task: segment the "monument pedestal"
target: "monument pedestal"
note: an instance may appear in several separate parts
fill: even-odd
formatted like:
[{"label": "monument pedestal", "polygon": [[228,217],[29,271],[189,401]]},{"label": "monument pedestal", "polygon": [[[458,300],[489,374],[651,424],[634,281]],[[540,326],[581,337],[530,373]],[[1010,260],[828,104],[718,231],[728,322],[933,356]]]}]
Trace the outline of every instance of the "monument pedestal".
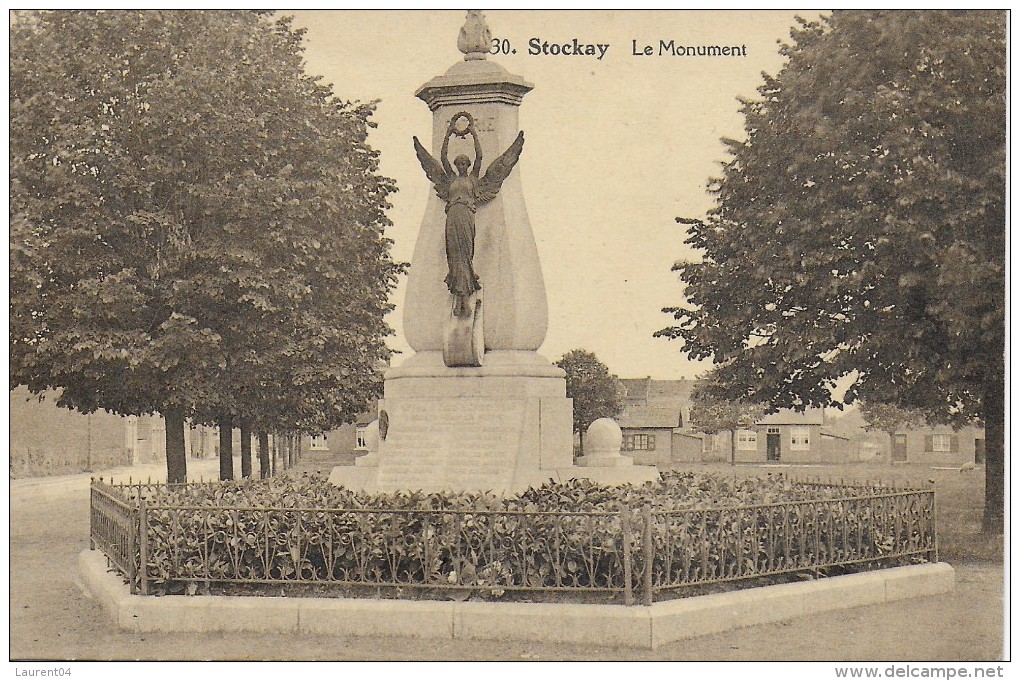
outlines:
[{"label": "monument pedestal", "polygon": [[329,480],[335,484],[367,492],[424,491],[489,491],[500,495],[513,494],[549,482],[581,477],[612,484],[628,482],[639,483],[659,478],[655,467],[603,468],[573,466],[572,400],[566,398],[563,371],[533,352],[486,353],[483,367],[446,368],[441,352],[419,353],[386,375],[385,397],[381,405],[389,417],[386,438],[380,440],[378,454],[353,466],[334,467]]}]

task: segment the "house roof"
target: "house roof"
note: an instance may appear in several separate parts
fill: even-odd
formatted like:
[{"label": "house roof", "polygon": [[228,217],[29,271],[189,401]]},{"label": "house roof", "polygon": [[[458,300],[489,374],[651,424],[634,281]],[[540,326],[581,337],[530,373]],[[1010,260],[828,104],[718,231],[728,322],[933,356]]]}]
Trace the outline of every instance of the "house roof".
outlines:
[{"label": "house roof", "polygon": [[654,407],[642,405],[627,405],[622,414],[616,419],[620,428],[676,428],[680,426],[682,421],[681,413],[678,408],[660,407]]},{"label": "house roof", "polygon": [[782,409],[776,413],[768,415],[758,421],[756,425],[820,425],[824,424],[824,410],[821,408],[809,408],[802,412],[790,409]]},{"label": "house roof", "polygon": [[686,379],[672,380],[662,380],[647,377],[643,378],[619,379],[626,391],[626,401],[631,402],[651,402],[689,403],[695,381]]},{"label": "house roof", "polygon": [[691,406],[691,391],[694,387],[696,381],[683,379],[675,380],[660,380],[649,377],[643,378],[625,378],[619,379],[626,391],[623,412],[617,420],[622,428],[683,428],[683,416]]},{"label": "house roof", "polygon": [[692,393],[695,382],[690,380],[680,379],[682,380],[652,380],[649,384],[648,397],[649,401],[654,401],[662,399],[689,401]]},{"label": "house roof", "polygon": [[626,393],[625,398],[629,401],[634,401],[636,400],[643,401],[647,400],[649,390],[651,381],[650,376],[649,378],[631,379],[620,379],[620,383],[624,386]]},{"label": "house roof", "polygon": [[690,406],[690,397],[695,381],[683,379],[677,380],[660,380],[647,377],[641,378],[619,379],[626,391],[624,411],[617,420],[622,428],[676,428],[683,427],[683,415]]}]

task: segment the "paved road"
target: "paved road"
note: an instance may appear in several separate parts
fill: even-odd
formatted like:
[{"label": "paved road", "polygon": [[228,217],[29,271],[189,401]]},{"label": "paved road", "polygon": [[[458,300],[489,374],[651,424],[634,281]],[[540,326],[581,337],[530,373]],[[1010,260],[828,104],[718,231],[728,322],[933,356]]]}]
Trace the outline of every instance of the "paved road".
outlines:
[{"label": "paved road", "polygon": [[[11,482],[10,599],[10,659],[173,660],[750,660],[992,660],[1003,659],[1003,569],[999,564],[979,563],[957,565],[957,588],[955,593],[808,617],[694,639],[653,651],[602,647],[494,642],[426,641],[400,638],[235,634],[141,634],[119,631],[77,585],[76,556],[88,543],[88,474],[41,480],[20,480]],[[189,461],[189,473],[215,476],[216,461]],[[161,476],[156,466],[115,472],[115,478]]]}]

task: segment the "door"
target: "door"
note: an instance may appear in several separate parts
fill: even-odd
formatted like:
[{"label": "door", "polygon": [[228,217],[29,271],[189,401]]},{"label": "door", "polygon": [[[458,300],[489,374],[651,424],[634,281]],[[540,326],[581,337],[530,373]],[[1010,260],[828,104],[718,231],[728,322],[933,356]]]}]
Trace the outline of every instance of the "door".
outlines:
[{"label": "door", "polygon": [[904,434],[895,434],[893,438],[892,451],[892,456],[891,460],[894,462],[907,462],[907,436]]},{"label": "door", "polygon": [[780,435],[777,428],[774,433],[772,428],[770,428],[766,435],[766,457],[768,461],[780,461]]}]

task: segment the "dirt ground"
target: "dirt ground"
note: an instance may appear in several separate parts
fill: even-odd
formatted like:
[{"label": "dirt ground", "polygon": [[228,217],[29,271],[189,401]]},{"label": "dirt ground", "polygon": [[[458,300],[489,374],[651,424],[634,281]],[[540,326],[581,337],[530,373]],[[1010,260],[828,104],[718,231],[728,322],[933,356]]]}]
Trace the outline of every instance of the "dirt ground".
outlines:
[{"label": "dirt ground", "polygon": [[653,651],[605,647],[493,641],[436,641],[399,638],[237,634],[138,634],[117,630],[96,603],[85,596],[77,582],[77,554],[88,546],[88,513],[87,476],[37,486],[23,481],[12,482],[10,526],[10,659],[15,660],[488,660],[522,661],[551,660],[852,661],[978,661],[1003,659],[1003,568],[999,562],[976,561],[956,564],[957,586],[954,593],[807,617],[688,640]]}]

